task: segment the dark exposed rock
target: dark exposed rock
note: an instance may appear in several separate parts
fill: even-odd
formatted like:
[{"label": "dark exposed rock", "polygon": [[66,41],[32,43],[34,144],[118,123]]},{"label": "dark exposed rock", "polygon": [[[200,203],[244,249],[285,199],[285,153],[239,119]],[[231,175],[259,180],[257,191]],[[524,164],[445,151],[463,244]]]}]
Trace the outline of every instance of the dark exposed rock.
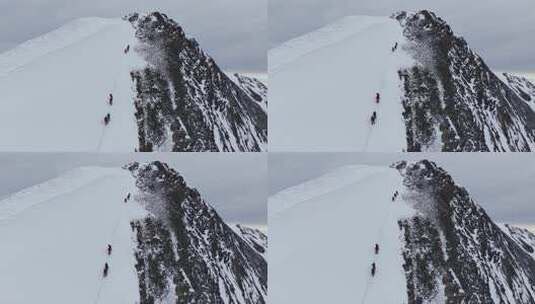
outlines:
[{"label": "dark exposed rock", "polygon": [[450,175],[430,161],[423,161],[399,167],[407,192],[404,196],[418,212],[416,216],[400,221],[404,243],[403,257],[407,283],[409,303],[535,303],[535,260],[529,251],[535,244],[535,237],[526,231],[519,235],[516,239],[508,234],[492,221],[485,211],[472,200],[466,190],[456,185]]},{"label": "dark exposed rock", "polygon": [[535,147],[535,113],[528,103],[535,97],[535,91],[528,91],[513,87],[496,76],[479,56],[471,50],[464,39],[455,35],[447,23],[431,12],[423,10],[417,13],[400,12],[394,15],[403,28],[403,32],[409,43],[404,47],[416,61],[415,65],[400,72],[405,95],[402,101],[404,111],[403,115],[407,130],[407,151],[414,152],[431,150],[436,151],[532,151]]},{"label": "dark exposed rock", "polygon": [[[258,246],[263,246],[261,240],[266,238],[260,231],[242,229],[255,234],[256,238],[245,238],[226,225],[214,209],[205,202],[197,190],[190,188],[178,173],[164,164],[157,161],[146,165],[132,164],[127,167],[136,178],[136,185],[142,194],[140,200],[150,212],[149,216],[131,223],[137,239],[136,260],[136,268],[139,278],[141,303],[162,303],[163,300],[176,303],[266,303],[267,287],[267,263]],[[252,239],[256,239],[257,246],[252,246]]]},{"label": "dark exposed rock", "polygon": [[188,38],[180,26],[164,14],[156,12],[145,15],[132,14],[124,18],[134,26],[139,43],[135,51],[142,55],[149,64],[144,68],[130,72],[137,94],[135,102],[138,129],[139,151],[262,151],[267,141],[267,112],[258,104],[262,101],[254,99],[262,94],[262,87],[258,93],[252,85],[246,90],[232,81],[200,47],[196,40]]},{"label": "dark exposed rock", "polygon": [[267,104],[268,106],[267,95],[268,90],[267,85],[255,78],[242,75],[235,73],[233,76],[235,80],[235,83],[239,85],[243,90],[250,98],[258,103],[263,109],[267,111]]}]

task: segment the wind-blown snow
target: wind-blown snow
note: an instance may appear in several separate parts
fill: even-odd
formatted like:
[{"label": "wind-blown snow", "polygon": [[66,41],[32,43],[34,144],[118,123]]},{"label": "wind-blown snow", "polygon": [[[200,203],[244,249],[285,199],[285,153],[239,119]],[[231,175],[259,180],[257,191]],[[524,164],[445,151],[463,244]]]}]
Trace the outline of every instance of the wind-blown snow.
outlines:
[{"label": "wind-blown snow", "polygon": [[[131,200],[127,203],[122,202],[128,192],[135,194],[134,178],[126,170],[98,168],[82,168],[50,181],[28,189],[0,201],[0,237],[2,244],[0,255],[0,303],[134,303],[140,299],[134,254],[135,241],[129,224],[131,219],[143,216],[145,213],[135,200]],[[108,278],[102,278],[104,262],[109,262],[110,268]],[[107,243],[113,246],[112,254],[108,257],[106,253]]]},{"label": "wind-blown snow", "polygon": [[[320,178],[286,190],[270,198],[268,206],[269,212],[269,285],[269,303],[402,303],[407,301],[407,291],[401,251],[402,245],[397,220],[411,215],[413,211],[403,202],[402,195],[392,203],[392,194],[397,190],[403,193],[402,178],[396,170],[388,168],[356,166],[343,168]],[[370,274],[372,261],[377,264],[377,275],[372,278]],[[374,243],[380,244],[380,251],[378,255],[373,254]]]},{"label": "wind-blown snow", "polygon": [[[2,92],[0,118],[0,150],[7,151],[133,151],[138,142],[133,100],[134,93],[129,71],[144,64],[133,49],[136,45],[134,29],[129,22],[119,19],[86,18],[73,21],[54,31],[25,43],[14,49],[0,55],[0,91]],[[106,128],[103,124],[103,118],[107,113],[111,113],[111,122]],[[109,93],[114,94],[114,106],[108,106],[107,99]],[[131,46],[130,52],[126,55],[122,52],[127,45]]]},{"label": "wind-blown snow", "polygon": [[[269,124],[269,142],[271,151],[403,151],[406,147],[405,125],[402,116],[402,106],[401,102],[402,90],[398,76],[398,69],[411,65],[413,59],[402,49],[405,41],[400,24],[395,20],[384,17],[353,16],[345,18],[320,30],[292,40],[269,52],[270,87],[269,96],[270,107]],[[378,119],[375,126],[370,126],[370,117],[373,111],[377,112]],[[382,98],[379,104],[375,103],[375,92],[380,92]],[[399,46],[396,52],[392,52],[392,48],[397,41]]]}]

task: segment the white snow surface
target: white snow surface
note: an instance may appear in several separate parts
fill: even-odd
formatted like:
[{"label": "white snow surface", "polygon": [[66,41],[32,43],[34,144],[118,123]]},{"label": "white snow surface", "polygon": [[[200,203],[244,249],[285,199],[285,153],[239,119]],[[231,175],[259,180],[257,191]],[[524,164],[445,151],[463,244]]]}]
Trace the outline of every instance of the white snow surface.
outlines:
[{"label": "white snow surface", "polygon": [[[413,215],[414,211],[403,200],[402,176],[394,169],[382,167],[360,166],[349,166],[334,171],[322,177],[283,191],[271,197],[268,204],[269,246],[268,257],[269,304],[294,303],[407,303],[406,279],[402,266],[403,262],[401,236],[397,223],[398,219]],[[370,273],[372,261],[378,265],[375,277],[371,277]],[[397,190],[401,193],[396,201],[392,203],[392,195]],[[380,247],[379,255],[375,255],[373,249],[376,242]]]},{"label": "white snow surface", "polygon": [[[3,244],[0,256],[0,303],[22,304],[31,303],[135,303],[140,300],[134,253],[135,239],[129,224],[131,219],[142,217],[146,212],[133,198],[127,203],[122,202],[129,191],[135,199],[136,189],[133,178],[128,171],[120,169],[89,167],[74,170],[57,178],[17,193],[0,201],[0,239]],[[103,279],[102,272],[105,261],[110,265],[108,277]],[[107,255],[106,250],[108,242],[113,248],[111,256]]]},{"label": "white snow surface", "polygon": [[[71,22],[54,31],[26,42],[15,48],[0,55],[0,136],[0,149],[4,151],[114,151],[133,152],[138,143],[133,101],[134,91],[133,84],[130,78],[130,71],[146,64],[134,50],[137,43],[132,25],[128,22],[120,19],[82,18]],[[106,128],[103,123],[103,118],[108,112],[111,116],[111,122]],[[114,96],[114,106],[109,106],[107,102],[109,92]],[[130,52],[125,55],[122,50],[130,44]]]},{"label": "white snow surface", "polygon": [[[349,16],[316,31],[289,41],[276,48],[269,51],[270,88],[269,93],[270,111],[268,119],[270,151],[401,151],[406,149],[406,129],[403,121],[401,100],[402,90],[397,72],[400,68],[412,65],[413,59],[402,49],[406,41],[402,34],[402,29],[397,21],[387,17]],[[377,112],[377,124],[371,127],[370,118],[373,111]],[[381,95],[381,103],[375,104],[375,95],[378,91]],[[392,52],[392,48],[397,41],[399,46],[396,52]]]}]

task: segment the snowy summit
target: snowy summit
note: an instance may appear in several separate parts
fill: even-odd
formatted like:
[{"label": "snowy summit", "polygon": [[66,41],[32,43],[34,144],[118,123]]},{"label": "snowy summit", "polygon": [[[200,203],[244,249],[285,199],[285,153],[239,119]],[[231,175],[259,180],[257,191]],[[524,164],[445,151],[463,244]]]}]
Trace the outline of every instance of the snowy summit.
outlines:
[{"label": "snowy summit", "polygon": [[131,14],[122,19],[85,18],[72,21],[56,30],[26,42],[15,48],[0,55],[0,111],[0,149],[4,151],[106,151],[123,152],[146,151],[264,151],[267,140],[267,91],[261,82],[250,77],[229,75],[220,70],[214,60],[203,51],[195,40],[186,36],[180,25],[162,13],[154,12],[145,15]]},{"label": "snowy summit", "polygon": [[269,52],[270,94],[269,139],[271,151],[370,151],[374,152],[465,151],[535,151],[535,98],[532,84],[522,77],[495,74],[469,46],[463,38],[454,34],[449,25],[433,13],[425,10],[416,13],[400,12],[388,17],[352,16],[344,18],[325,27],[287,42]]},{"label": "snowy summit", "polygon": [[433,163],[426,160],[412,163],[400,162],[388,167],[352,166],[341,168],[321,177],[282,191],[269,199],[269,218],[270,240],[269,262],[270,304],[294,303],[425,303],[432,304],[455,303],[535,303],[535,235],[525,230],[506,225],[496,225],[483,209],[473,201],[467,190],[456,184],[448,173]]},{"label": "snowy summit", "polygon": [[158,303],[266,303],[267,291],[267,263],[264,256],[267,249],[267,238],[262,232],[242,225],[234,227],[228,226],[197,190],[188,186],[180,174],[163,163],[156,161],[145,164],[133,163],[121,168],[86,167],[75,169],[56,178],[14,194],[0,201],[0,237],[3,249],[0,254],[0,303],[137,303],[141,304]]}]

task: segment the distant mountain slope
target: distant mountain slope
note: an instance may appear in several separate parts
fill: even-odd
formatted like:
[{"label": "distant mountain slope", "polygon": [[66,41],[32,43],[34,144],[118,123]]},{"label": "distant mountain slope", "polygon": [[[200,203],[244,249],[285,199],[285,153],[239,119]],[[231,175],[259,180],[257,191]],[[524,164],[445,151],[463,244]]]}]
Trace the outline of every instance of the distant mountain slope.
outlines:
[{"label": "distant mountain slope", "polygon": [[503,81],[509,85],[517,94],[521,98],[533,109],[535,110],[535,85],[531,81],[524,77],[508,73],[504,73],[501,75],[499,75]]},{"label": "distant mountain slope", "polygon": [[252,228],[242,225],[237,224],[233,227],[236,233],[240,235],[243,239],[249,243],[249,245],[265,258],[267,258],[267,244],[268,242],[267,235],[258,229]]},{"label": "distant mountain slope", "polygon": [[[400,162],[389,167],[351,166],[338,169],[326,175],[283,191],[269,199],[270,257],[269,271],[270,287],[270,303],[292,303],[300,300],[307,303],[407,303],[411,304],[476,303],[535,303],[535,235],[525,230],[506,225],[496,225],[482,208],[473,201],[466,189],[457,185],[446,171],[430,161]],[[376,265],[375,275],[371,274],[372,262]],[[379,252],[374,252],[375,244],[379,245]],[[322,273],[319,277],[310,273]]]},{"label": "distant mountain slope", "polygon": [[237,73],[233,73],[230,77],[237,85],[241,87],[243,91],[247,93],[250,98],[258,103],[267,114],[267,97],[268,91],[267,84],[260,80],[250,76],[242,75]]},{"label": "distant mountain slope", "polygon": [[[126,166],[128,170],[105,168],[79,168],[59,177],[17,193],[0,201],[0,237],[5,250],[0,252],[0,296],[1,303],[125,303],[234,303],[247,304],[266,303],[267,287],[266,236],[259,231],[240,225],[240,234],[225,223],[213,208],[204,201],[198,191],[187,186],[182,176],[160,161],[145,164],[133,163]],[[103,277],[104,262],[109,264],[108,277]],[[113,246],[110,256],[106,251],[108,243]]]},{"label": "distant mountain slope", "polygon": [[[455,35],[448,24],[431,12],[424,10],[416,13],[400,12],[390,17],[349,16],[339,20],[316,31],[291,40],[270,51],[270,150],[275,151],[442,151],[447,152],[530,151],[535,150],[535,114],[532,101],[535,97],[532,83],[511,75],[496,75],[470,47],[463,38]],[[376,93],[380,93],[380,103],[375,102]],[[376,120],[373,125],[370,118],[376,113]]]},{"label": "distant mountain slope", "polygon": [[[116,151],[121,152],[152,151],[264,151],[267,139],[267,115],[264,100],[259,100],[257,96],[265,96],[265,88],[257,85],[239,85],[227,77],[193,39],[189,39],[178,24],[163,14],[154,12],[143,15],[133,14],[121,19],[86,18],[73,21],[56,30],[34,39],[0,55],[0,104],[4,110],[0,114],[0,150],[19,151]],[[104,125],[103,119],[109,112],[111,119],[108,125]],[[108,94],[113,94],[113,105],[108,104]],[[253,84],[256,79],[242,78]]]},{"label": "distant mountain slope", "polygon": [[506,233],[528,254],[535,258],[535,234],[534,234],[526,229],[519,228],[508,224],[498,226]]}]

